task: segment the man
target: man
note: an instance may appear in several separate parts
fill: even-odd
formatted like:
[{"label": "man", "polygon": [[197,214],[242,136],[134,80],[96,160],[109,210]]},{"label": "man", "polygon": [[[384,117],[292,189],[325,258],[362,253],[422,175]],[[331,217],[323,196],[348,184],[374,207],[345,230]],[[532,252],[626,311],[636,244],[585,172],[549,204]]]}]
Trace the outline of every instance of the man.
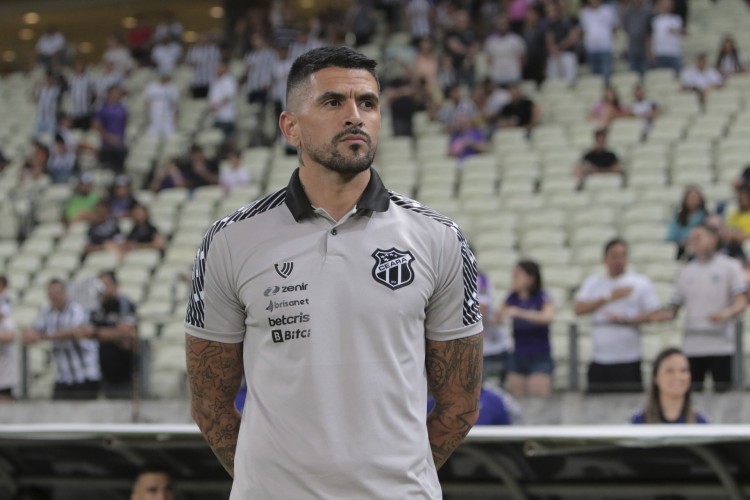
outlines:
[{"label": "man", "polygon": [[643,85],[639,83],[634,86],[633,91],[633,101],[626,109],[626,116],[630,116],[640,118],[643,122],[641,136],[642,141],[646,140],[653,124],[653,121],[661,114],[661,110],[658,104],[651,100],[646,98],[645,91]]},{"label": "man", "polygon": [[651,21],[648,43],[649,47],[649,56],[654,68],[672,68],[676,77],[680,74],[682,62],[682,55],[681,38],[687,33],[679,15],[674,14],[672,0],[660,0],[657,5],[657,13]]},{"label": "man", "polygon": [[215,77],[216,73],[216,67],[221,61],[221,52],[211,33],[200,33],[196,42],[189,50],[186,57],[186,61],[193,69],[192,79],[190,84],[191,96],[195,99],[205,98],[208,96],[209,88]]},{"label": "man", "polygon": [[94,210],[87,234],[87,240],[83,250],[84,257],[96,252],[106,251],[114,253],[118,253],[123,237],[117,219],[112,215],[108,200],[100,198]]},{"label": "man", "polygon": [[693,389],[702,391],[706,374],[710,371],[716,392],[722,392],[730,389],[732,360],[736,347],[736,318],[744,312],[747,305],[747,285],[744,280],[741,262],[717,252],[719,234],[712,226],[702,225],[693,229],[688,240],[688,249],[694,257],[680,272],[675,287],[674,295],[667,309],[653,314],[651,319],[665,321],[674,319],[680,307],[684,306],[686,311],[684,328],[683,351],[689,359]]},{"label": "man", "polygon": [[237,111],[236,107],[237,85],[236,79],[233,74],[229,72],[229,68],[225,62],[218,62],[216,69],[216,79],[211,83],[208,96],[209,108],[213,116],[214,122],[214,127],[219,129],[223,132],[225,141],[234,138],[236,117]]},{"label": "man", "polygon": [[444,53],[450,57],[452,65],[456,75],[457,81],[460,85],[474,86],[474,70],[476,58],[481,49],[477,37],[475,30],[471,27],[471,20],[469,14],[466,10],[461,9],[454,11],[453,18],[453,26],[444,34]]},{"label": "man", "polygon": [[87,337],[89,330],[88,316],[81,305],[69,300],[65,285],[60,279],[54,279],[50,281],[47,289],[49,304],[42,307],[38,316],[30,328],[23,333],[24,344],[29,345],[41,341],[53,341],[53,354],[57,370],[53,395],[53,399],[95,399],[98,394],[101,377],[99,362],[97,341]]},{"label": "man", "polygon": [[162,469],[157,467],[147,467],[140,470],[134,481],[130,498],[130,500],[173,500],[174,496],[172,486],[172,482],[169,473]]},{"label": "man", "polygon": [[620,166],[618,157],[614,152],[608,149],[606,141],[607,132],[604,128],[595,130],[594,137],[595,142],[594,148],[584,155],[579,163],[574,170],[574,174],[578,182],[578,189],[582,189],[586,177],[592,174],[610,174],[610,173],[623,175],[624,172]]},{"label": "man", "polygon": [[34,130],[35,137],[44,134],[53,134],[56,127],[58,110],[60,103],[61,95],[61,91],[60,81],[58,75],[47,69],[43,85],[36,90],[36,99],[37,109]]},{"label": "man", "polygon": [[721,73],[716,69],[707,65],[707,57],[705,53],[701,53],[696,56],[696,60],[695,64],[686,68],[681,75],[681,85],[683,90],[696,92],[701,103],[705,102],[706,95],[712,91],[721,88],[724,83]]},{"label": "man", "polygon": [[183,50],[177,38],[169,36],[157,42],[151,52],[151,59],[156,68],[159,73],[172,73],[176,68],[179,61],[183,54]]},{"label": "man", "polygon": [[136,306],[126,297],[119,293],[116,275],[113,271],[107,271],[100,274],[99,278],[103,288],[100,305],[91,315],[91,325],[90,336],[99,341],[99,356],[102,375],[102,389],[107,398],[128,398],[132,395],[133,383],[134,355],[135,345],[137,341]]},{"label": "man", "polygon": [[40,36],[35,47],[37,62],[46,68],[55,67],[59,66],[64,62],[65,56],[65,51],[67,47],[67,42],[65,37],[56,26],[51,25],[46,28],[45,33]]},{"label": "man", "polygon": [[[196,259],[192,292],[186,319],[187,362],[193,416],[218,458],[235,480],[230,499],[357,498],[441,498],[436,472],[476,422],[482,371],[482,331],[476,287],[476,262],[455,223],[403,196],[387,191],[372,167],[380,129],[379,85],[375,75],[376,62],[347,47],[323,47],[306,53],[294,62],[287,83],[287,110],[280,116],[280,128],[289,144],[298,150],[300,166],[286,187],[218,221],[208,232]],[[241,420],[234,403],[243,376],[243,361],[249,400]],[[428,384],[437,403],[424,424]]]},{"label": "man", "polygon": [[509,86],[510,100],[501,110],[496,120],[496,126],[500,128],[525,128],[529,135],[534,127],[539,123],[541,111],[539,105],[524,95],[519,83],[516,82]]},{"label": "man", "polygon": [[545,33],[548,55],[546,70],[546,77],[550,80],[562,80],[571,86],[575,84],[578,71],[578,57],[576,51],[576,44],[580,41],[581,31],[576,21],[572,20],[557,2],[550,2],[547,4],[548,10],[548,20]]},{"label": "man", "polygon": [[165,140],[172,136],[176,129],[176,118],[178,105],[180,98],[180,92],[178,87],[172,81],[171,73],[161,70],[158,80],[153,81],[147,85],[144,91],[145,115],[148,120],[148,135],[158,140]]},{"label": "man", "polygon": [[81,60],[77,60],[74,65],[73,72],[68,81],[70,97],[72,122],[72,128],[83,130],[87,130],[90,128],[92,116],[94,111],[95,93],[95,84],[93,79],[89,73],[85,62]]},{"label": "man", "polygon": [[639,325],[647,320],[647,316],[660,308],[660,301],[648,277],[627,270],[628,247],[624,240],[614,238],[604,246],[604,263],[607,269],[607,276],[591,276],[582,285],[576,297],[574,308],[575,314],[579,316],[592,314],[591,335],[593,347],[592,360],[588,369],[588,392],[639,392],[643,390],[641,371],[642,348]]},{"label": "man", "polygon": [[587,6],[580,10],[580,21],[583,32],[583,41],[587,56],[587,61],[592,74],[602,75],[607,83],[613,71],[613,35],[617,25],[617,15],[614,9],[609,5],[603,5],[601,0],[590,0]]},{"label": "man", "polygon": [[116,173],[122,173],[124,169],[124,163],[128,151],[126,143],[126,130],[128,118],[128,110],[122,101],[123,91],[119,86],[113,86],[107,90],[107,99],[103,106],[99,109],[94,118],[93,127],[101,136],[101,147],[99,153],[99,158],[103,166],[110,168]]},{"label": "man", "polygon": [[644,75],[648,67],[648,40],[651,20],[653,16],[652,7],[649,2],[642,0],[631,0],[622,7],[621,18],[621,25],[628,38],[628,47],[627,51],[630,70],[638,72],[641,76]]},{"label": "man", "polygon": [[91,221],[94,215],[95,210],[100,200],[98,192],[94,188],[92,173],[85,173],[81,174],[73,194],[65,203],[63,209],[63,220],[68,225],[82,221]]},{"label": "man", "polygon": [[522,79],[522,69],[526,52],[526,46],[523,38],[510,30],[510,26],[507,17],[501,16],[495,20],[495,30],[487,38],[484,44],[484,51],[487,55],[489,70],[492,81],[499,85],[506,85]]}]

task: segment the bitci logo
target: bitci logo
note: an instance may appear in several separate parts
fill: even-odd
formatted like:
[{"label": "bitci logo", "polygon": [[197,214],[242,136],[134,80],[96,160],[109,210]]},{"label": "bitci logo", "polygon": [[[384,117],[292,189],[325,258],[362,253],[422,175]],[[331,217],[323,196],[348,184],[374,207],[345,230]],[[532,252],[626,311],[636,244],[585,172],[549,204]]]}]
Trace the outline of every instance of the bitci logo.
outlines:
[{"label": "bitci logo", "polygon": [[278,329],[275,329],[271,331],[272,337],[274,343],[283,343],[284,341],[282,330]]}]

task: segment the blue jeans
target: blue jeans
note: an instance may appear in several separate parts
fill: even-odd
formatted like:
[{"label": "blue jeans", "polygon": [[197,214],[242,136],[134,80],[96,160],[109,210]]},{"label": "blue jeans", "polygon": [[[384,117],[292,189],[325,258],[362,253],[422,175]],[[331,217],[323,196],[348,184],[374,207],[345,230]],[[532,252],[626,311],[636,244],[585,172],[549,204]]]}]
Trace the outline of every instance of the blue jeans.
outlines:
[{"label": "blue jeans", "polygon": [[587,52],[587,61],[592,74],[602,75],[607,83],[609,80],[613,70],[613,57],[611,51],[604,52]]},{"label": "blue jeans", "polygon": [[681,70],[681,58],[673,56],[655,56],[653,66],[653,68],[669,68],[674,70],[676,78],[678,76]]},{"label": "blue jeans", "polygon": [[645,54],[641,53],[642,54],[629,54],[629,66],[631,71],[638,72],[642,77],[648,68],[647,58]]}]

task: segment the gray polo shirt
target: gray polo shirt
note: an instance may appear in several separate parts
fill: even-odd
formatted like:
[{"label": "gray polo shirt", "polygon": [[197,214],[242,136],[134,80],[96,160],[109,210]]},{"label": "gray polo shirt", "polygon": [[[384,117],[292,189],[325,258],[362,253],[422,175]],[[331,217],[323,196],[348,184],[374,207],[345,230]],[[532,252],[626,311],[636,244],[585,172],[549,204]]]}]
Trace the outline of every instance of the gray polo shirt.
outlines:
[{"label": "gray polo shirt", "polygon": [[227,343],[243,342],[244,366],[248,389],[235,460],[235,479],[230,499],[381,498],[385,499],[442,498],[426,430],[427,386],[425,367],[425,339],[448,341],[482,332],[476,289],[476,262],[455,223],[414,201],[386,189],[373,169],[371,179],[355,209],[336,223],[323,209],[312,208],[295,171],[288,186],[216,222],[206,234],[193,270],[193,288],[185,324],[187,333],[200,338]]},{"label": "gray polo shirt", "polygon": [[685,316],[683,350],[690,357],[725,355],[732,355],[735,351],[735,337],[736,321],[732,319],[724,323],[718,324],[710,321],[709,316],[732,305],[736,295],[747,291],[740,262],[722,254],[717,254],[708,262],[701,262],[696,259],[687,264],[678,277],[672,304],[685,307]]}]

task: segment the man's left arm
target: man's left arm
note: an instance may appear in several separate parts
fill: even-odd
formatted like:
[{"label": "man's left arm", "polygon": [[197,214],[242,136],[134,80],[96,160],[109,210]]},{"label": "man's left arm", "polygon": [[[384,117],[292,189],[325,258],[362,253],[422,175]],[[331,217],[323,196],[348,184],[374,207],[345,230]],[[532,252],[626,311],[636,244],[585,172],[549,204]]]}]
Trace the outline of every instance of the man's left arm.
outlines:
[{"label": "man's left arm", "polygon": [[479,414],[479,400],[482,383],[483,345],[483,334],[479,333],[468,337],[446,341],[437,341],[427,340],[426,364],[428,383],[436,404],[427,417],[428,435],[436,468],[440,468],[452,453],[461,443],[476,422]]}]

